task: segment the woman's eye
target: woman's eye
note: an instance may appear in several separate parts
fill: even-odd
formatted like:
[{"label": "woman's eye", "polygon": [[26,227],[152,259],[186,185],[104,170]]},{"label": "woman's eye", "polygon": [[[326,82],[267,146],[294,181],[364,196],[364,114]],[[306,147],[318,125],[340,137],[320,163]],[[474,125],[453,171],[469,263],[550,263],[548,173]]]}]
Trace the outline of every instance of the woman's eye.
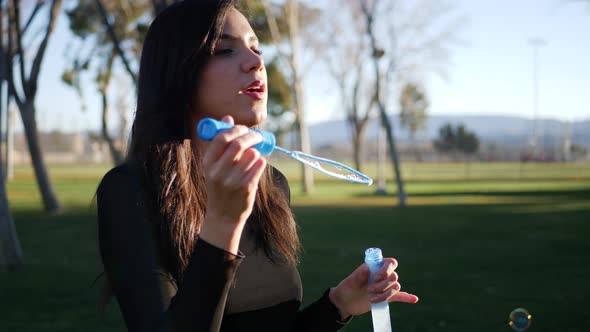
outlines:
[{"label": "woman's eye", "polygon": [[228,55],[233,53],[233,49],[219,49],[214,51],[214,55]]},{"label": "woman's eye", "polygon": [[260,49],[254,48],[253,47],[252,51],[257,54],[260,55],[262,55],[262,51]]}]

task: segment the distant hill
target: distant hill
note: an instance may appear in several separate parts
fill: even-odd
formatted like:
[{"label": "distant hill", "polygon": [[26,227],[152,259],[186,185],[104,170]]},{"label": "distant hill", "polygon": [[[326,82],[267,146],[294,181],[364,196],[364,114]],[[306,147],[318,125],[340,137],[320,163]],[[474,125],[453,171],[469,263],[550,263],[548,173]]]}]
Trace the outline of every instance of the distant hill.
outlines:
[{"label": "distant hill", "polygon": [[[438,136],[438,130],[445,123],[457,124],[462,123],[470,130],[476,132],[482,143],[487,144],[514,145],[521,145],[530,143],[533,130],[533,120],[523,118],[506,116],[468,115],[433,115],[428,118],[426,129],[417,133],[417,141],[430,141]],[[343,143],[347,144],[350,140],[350,129],[345,120],[338,120],[324,122],[312,125],[309,129],[313,147],[319,147],[327,145],[339,145]],[[568,125],[564,121],[549,119],[543,119],[538,121],[539,133],[543,138],[543,144],[548,145],[562,144]],[[569,123],[570,136],[572,143],[590,147],[590,120]],[[407,142],[409,137],[407,130],[402,130],[400,125],[399,118],[397,115],[389,117],[395,127],[395,133],[400,143]],[[367,141],[376,140],[378,121],[374,118],[368,125],[365,135]],[[293,137],[288,137],[286,141],[290,141]]]}]

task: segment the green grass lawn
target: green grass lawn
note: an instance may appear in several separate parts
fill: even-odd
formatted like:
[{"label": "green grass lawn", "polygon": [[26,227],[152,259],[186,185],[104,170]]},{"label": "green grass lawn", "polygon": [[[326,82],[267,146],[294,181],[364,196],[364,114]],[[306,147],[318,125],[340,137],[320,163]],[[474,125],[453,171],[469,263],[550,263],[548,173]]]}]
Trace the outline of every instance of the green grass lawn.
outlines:
[{"label": "green grass lawn", "polygon": [[[373,187],[332,181],[318,175],[314,194],[307,197],[300,193],[297,167],[292,163],[281,163],[279,167],[291,181],[293,197],[292,204],[299,224],[305,250],[300,269],[304,286],[304,302],[310,303],[327,288],[336,284],[362,262],[364,249],[373,246],[380,246],[385,254],[398,258],[402,289],[419,295],[420,303],[413,305],[395,303],[390,306],[395,331],[511,331],[507,323],[509,312],[523,306],[534,316],[530,331],[590,331],[590,316],[588,309],[590,270],[590,164],[480,164],[406,164],[401,171],[406,175],[409,207],[403,208],[392,207],[397,201],[394,195],[375,196]],[[0,331],[124,331],[115,302],[111,304],[104,321],[97,319],[96,302],[98,287],[92,285],[101,268],[97,253],[95,214],[91,201],[100,177],[107,170],[107,166],[53,166],[50,171],[57,192],[64,205],[63,214],[50,216],[42,213],[38,191],[29,168],[17,168],[15,180],[7,184],[9,199],[25,256],[25,266],[15,272],[0,272]],[[370,316],[366,315],[354,319],[343,331],[371,331]],[[395,193],[394,182],[388,181],[389,193]],[[367,165],[366,172],[373,176],[372,165]]]}]

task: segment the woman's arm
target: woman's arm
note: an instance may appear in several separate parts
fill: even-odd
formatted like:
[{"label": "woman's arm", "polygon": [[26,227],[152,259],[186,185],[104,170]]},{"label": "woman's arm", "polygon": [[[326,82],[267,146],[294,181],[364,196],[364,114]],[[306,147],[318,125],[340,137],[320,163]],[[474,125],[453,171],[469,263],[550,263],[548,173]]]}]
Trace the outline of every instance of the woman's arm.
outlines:
[{"label": "woman's arm", "polygon": [[326,332],[337,331],[346,325],[352,318],[350,315],[343,320],[338,309],[331,301],[329,297],[330,289],[327,289],[319,299],[298,312],[293,330],[295,332],[308,332],[319,331]]},{"label": "woman's arm", "polygon": [[370,276],[370,271],[366,264],[362,264],[346,278],[335,287],[326,291],[322,298],[300,312],[297,318],[296,331],[336,331],[354,316],[363,314],[371,310],[370,303],[379,303],[384,301],[393,302],[417,303],[419,299],[416,295],[400,291],[401,287],[398,281],[398,275],[395,271],[398,262],[393,258],[385,258],[383,266],[373,275],[373,283],[369,285],[368,280]]},{"label": "woman's arm", "polygon": [[176,285],[174,279],[159,266],[157,248],[151,227],[144,215],[143,200],[140,195],[138,177],[128,165],[115,168],[106,174],[97,191],[99,244],[105,271],[110,280],[126,324],[129,331],[219,331],[228,291],[236,270],[242,258],[215,247],[202,240],[197,241],[191,260],[180,285]]}]

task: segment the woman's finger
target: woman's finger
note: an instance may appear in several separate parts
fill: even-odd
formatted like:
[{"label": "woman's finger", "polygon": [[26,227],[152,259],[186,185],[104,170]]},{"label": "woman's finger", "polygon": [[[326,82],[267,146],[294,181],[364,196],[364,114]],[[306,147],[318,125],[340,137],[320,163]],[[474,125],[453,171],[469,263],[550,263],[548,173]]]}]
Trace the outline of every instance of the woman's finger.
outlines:
[{"label": "woman's finger", "polygon": [[260,134],[254,133],[249,133],[238,138],[230,143],[228,147],[221,157],[209,167],[208,171],[209,177],[212,182],[227,188],[237,189],[242,187],[244,178],[250,169],[262,155],[256,150],[250,147],[261,140]]},{"label": "woman's finger", "polygon": [[373,277],[373,282],[376,283],[385,280],[394,272],[398,265],[398,262],[393,258],[384,258],[383,261],[384,263],[382,267],[377,271]]},{"label": "woman's finger", "polygon": [[265,158],[258,158],[254,164],[246,174],[243,179],[243,183],[248,186],[248,190],[251,191],[255,190],[257,187],[260,179],[263,173],[267,163]]},{"label": "woman's finger", "polygon": [[398,293],[401,288],[400,284],[396,282],[394,285],[385,291],[380,293],[372,294],[369,298],[370,302],[375,303],[386,301],[391,298],[397,293]]},{"label": "woman's finger", "polygon": [[232,124],[232,125],[234,124],[234,120],[232,116],[230,115],[225,115],[221,120],[221,121]]},{"label": "woman's finger", "polygon": [[[244,134],[242,135],[236,136],[236,132],[227,133],[223,132],[219,134],[220,138],[213,141],[214,145],[206,152],[206,156],[204,157],[204,166],[210,169],[215,169],[214,174],[220,174],[223,178],[227,178],[227,174],[229,174],[238,163],[244,151],[263,140],[260,134],[255,132],[249,132],[246,127],[240,126],[236,127]],[[214,155],[220,153],[222,154],[215,158]],[[217,181],[222,181],[220,177]],[[205,162],[205,158],[209,159]]]},{"label": "woman's finger", "polygon": [[245,172],[248,172],[253,166],[262,156],[260,152],[257,150],[252,148],[250,149],[246,149],[243,153],[238,165],[237,166],[241,169],[245,170]]},{"label": "woman's finger", "polygon": [[387,300],[390,302],[397,302],[412,303],[416,303],[420,300],[419,299],[416,295],[405,292],[400,291],[395,294],[390,298]]},{"label": "woman's finger", "polygon": [[261,155],[260,152],[254,149],[246,149],[242,154],[240,160],[235,163],[235,167],[229,168],[225,174],[225,178],[224,182],[226,187],[241,187],[245,184],[244,180],[249,172],[259,159],[261,159]]},{"label": "woman's finger", "polygon": [[227,144],[225,149],[222,154],[216,162],[232,167],[237,164],[238,164],[241,158],[244,151],[251,148],[255,145],[261,142],[263,139],[260,133],[249,131],[245,134],[237,137]]},{"label": "woman's finger", "polygon": [[244,135],[248,133],[248,128],[244,126],[236,126],[229,129],[219,132],[207,146],[204,153],[203,158],[203,162],[204,166],[208,167],[210,166],[221,157],[227,146],[231,142],[237,138]]},{"label": "woman's finger", "polygon": [[396,272],[394,271],[384,280],[373,284],[368,287],[367,290],[370,293],[377,293],[382,292],[388,289],[394,285],[398,280],[398,276]]}]

